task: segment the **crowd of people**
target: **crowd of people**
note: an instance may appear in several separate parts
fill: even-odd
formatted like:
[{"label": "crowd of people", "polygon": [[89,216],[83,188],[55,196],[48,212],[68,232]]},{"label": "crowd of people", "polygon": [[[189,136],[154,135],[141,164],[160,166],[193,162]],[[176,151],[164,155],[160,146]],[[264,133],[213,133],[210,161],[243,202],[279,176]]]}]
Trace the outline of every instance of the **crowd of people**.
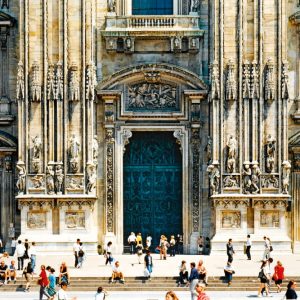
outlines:
[{"label": "crowd of people", "polygon": [[[36,273],[36,263],[37,251],[35,242],[30,242],[26,239],[23,244],[21,240],[15,241],[14,256],[11,258],[7,252],[0,253],[0,285],[5,285],[12,281],[16,284],[17,276],[17,271],[21,271],[26,281],[24,292],[29,292],[35,274],[38,275],[39,295],[40,300],[45,296],[50,300],[54,299],[56,294],[60,295],[60,299],[66,299],[67,292],[67,288],[70,283],[70,276],[67,264],[62,261],[58,273],[50,266],[41,265],[40,271]],[[128,238],[128,244],[130,248],[130,254],[137,254],[139,264],[144,264],[144,276],[150,280],[153,269],[153,258],[151,253],[151,249],[155,249],[159,255],[160,260],[166,260],[168,256],[171,257],[182,253],[183,243],[182,235],[175,236],[171,235],[169,241],[165,235],[161,235],[158,247],[152,246],[152,237],[148,234],[144,246],[141,232],[136,235],[132,232]],[[263,239],[264,248],[258,278],[260,282],[257,297],[270,296],[270,288],[274,281],[278,293],[282,292],[282,283],[284,279],[284,267],[281,261],[277,260],[276,265],[272,266],[274,260],[272,256],[273,247],[270,238],[265,236]],[[197,264],[191,261],[188,266],[186,261],[182,260],[178,270],[178,274],[177,287],[189,287],[191,296],[191,300],[208,300],[209,296],[205,292],[205,288],[208,284],[208,272],[201,257]],[[113,245],[110,240],[104,248],[105,265],[111,265],[111,276],[110,283],[120,282],[121,284],[125,284],[124,272],[122,271],[120,261],[114,259],[113,254]],[[226,245],[227,260],[224,269],[224,278],[230,288],[235,272],[233,262],[235,253],[234,246],[234,241],[230,238]],[[74,268],[82,268],[84,260],[86,259],[86,249],[79,238],[73,245],[74,263]],[[291,280],[287,285],[286,299],[297,299],[297,294],[295,290],[296,282]],[[252,244],[250,235],[248,235],[244,245],[244,251],[248,260],[252,260],[251,253]],[[99,287],[95,296],[96,300],[103,299],[107,293],[102,287]],[[179,299],[173,291],[170,291],[166,294],[165,299]],[[204,242],[203,237],[198,238],[198,252],[202,252]],[[57,285],[61,286],[57,291]]]}]

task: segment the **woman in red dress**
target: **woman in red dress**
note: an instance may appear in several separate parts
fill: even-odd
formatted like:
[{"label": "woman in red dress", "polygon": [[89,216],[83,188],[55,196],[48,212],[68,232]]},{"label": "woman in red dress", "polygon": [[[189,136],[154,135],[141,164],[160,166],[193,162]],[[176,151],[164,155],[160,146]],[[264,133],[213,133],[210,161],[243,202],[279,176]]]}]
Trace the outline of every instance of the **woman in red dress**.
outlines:
[{"label": "woman in red dress", "polygon": [[52,297],[47,293],[46,288],[49,284],[49,281],[46,273],[45,266],[43,265],[41,265],[41,272],[39,276],[38,283],[40,285],[40,289],[39,298],[41,300],[43,299],[43,295],[44,295],[49,299],[53,299],[53,297]]},{"label": "woman in red dress", "polygon": [[279,261],[277,261],[277,265],[274,267],[274,271],[273,280],[274,280],[277,287],[277,293],[281,292],[282,287],[281,286],[282,282],[284,278],[284,267],[283,267],[281,262]]}]

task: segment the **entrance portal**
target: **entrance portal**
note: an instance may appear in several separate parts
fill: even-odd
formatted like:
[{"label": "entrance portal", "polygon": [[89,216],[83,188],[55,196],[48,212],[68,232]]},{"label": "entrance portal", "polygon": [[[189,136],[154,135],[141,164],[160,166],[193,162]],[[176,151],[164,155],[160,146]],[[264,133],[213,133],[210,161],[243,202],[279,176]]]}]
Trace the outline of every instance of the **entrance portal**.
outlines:
[{"label": "entrance portal", "polygon": [[129,144],[126,147],[126,151],[124,156],[124,242],[127,246],[127,240],[131,231],[136,233],[141,232],[145,242],[146,235],[149,234],[153,237],[152,244],[154,247],[158,245],[161,233],[169,237],[182,232],[182,156],[176,140],[173,136],[173,132],[134,132]]}]

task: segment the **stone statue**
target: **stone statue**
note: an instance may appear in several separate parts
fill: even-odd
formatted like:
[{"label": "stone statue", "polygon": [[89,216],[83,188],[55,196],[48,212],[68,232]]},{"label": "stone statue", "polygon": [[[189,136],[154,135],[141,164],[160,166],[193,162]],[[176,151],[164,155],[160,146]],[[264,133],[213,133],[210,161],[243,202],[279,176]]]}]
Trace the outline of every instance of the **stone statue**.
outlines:
[{"label": "stone statue", "polygon": [[16,167],[18,171],[18,179],[16,184],[19,194],[23,194],[25,192],[26,184],[25,180],[26,178],[26,172],[25,163],[22,161],[18,161],[18,164],[17,162]]},{"label": "stone statue", "polygon": [[75,135],[74,133],[70,139],[70,146],[69,151],[71,160],[72,159],[78,159],[80,150],[80,143],[78,139]]},{"label": "stone statue", "polygon": [[190,5],[190,12],[198,12],[200,4],[200,0],[191,0]]},{"label": "stone statue", "polygon": [[215,165],[212,164],[207,167],[207,171],[209,175],[210,185],[212,192],[212,194],[218,194],[220,178],[220,173],[218,167]]},{"label": "stone statue", "polygon": [[250,167],[250,162],[246,161],[245,163],[244,161],[244,169],[242,174],[244,175],[244,192],[245,194],[249,194],[251,191],[251,184],[252,186],[251,175],[252,173]]},{"label": "stone statue", "polygon": [[42,188],[44,184],[43,176],[37,175],[31,178],[32,185],[33,183],[34,188],[39,189],[37,188]]},{"label": "stone statue", "polygon": [[55,186],[57,194],[62,194],[62,190],[64,177],[62,165],[62,163],[60,163],[56,165],[55,172]]},{"label": "stone statue", "polygon": [[92,147],[93,151],[93,158],[94,162],[97,162],[98,158],[99,145],[98,144],[97,136],[95,135],[93,139]]},{"label": "stone statue", "polygon": [[73,64],[70,68],[69,73],[69,84],[68,89],[69,101],[79,101],[80,99],[80,92],[78,76],[78,69],[77,65]]},{"label": "stone statue", "polygon": [[226,176],[223,181],[223,185],[225,188],[229,188],[238,187],[237,177],[233,175],[228,175],[230,176]]},{"label": "stone statue", "polygon": [[46,169],[46,183],[47,193],[51,195],[52,194],[54,194],[54,176],[55,174],[54,170],[53,165],[49,163]]},{"label": "stone statue", "polygon": [[25,94],[24,74],[24,69],[22,61],[19,61],[18,65],[17,74],[17,91],[16,96],[18,100],[24,100]]},{"label": "stone statue", "polygon": [[54,99],[57,100],[62,100],[63,98],[64,93],[63,78],[63,67],[61,62],[58,62],[57,64],[55,80],[55,90]]},{"label": "stone statue", "polygon": [[291,169],[291,165],[289,161],[283,161],[282,166],[282,193],[284,194],[288,194],[289,182],[290,173]]},{"label": "stone statue", "polygon": [[260,167],[259,169],[258,163],[259,162],[255,161],[253,162],[252,163],[252,173],[251,180],[252,194],[257,194],[259,191],[259,177],[261,174]]},{"label": "stone statue", "polygon": [[91,63],[88,65],[87,64],[86,73],[86,99],[90,100],[90,101],[94,100],[95,96],[95,88],[97,84],[96,73],[96,69],[93,62],[89,62]]},{"label": "stone statue", "polygon": [[40,102],[42,97],[41,85],[40,81],[40,77],[39,66],[37,62],[34,62],[32,67],[32,71],[30,79],[30,95],[31,101],[36,102]]},{"label": "stone statue", "polygon": [[265,83],[265,99],[266,101],[275,99],[275,84],[276,86],[274,71],[274,63],[272,59],[270,57],[267,62],[266,68]]},{"label": "stone statue", "polygon": [[271,135],[270,134],[267,136],[266,143],[267,141],[266,148],[266,170],[268,173],[272,173],[274,172],[275,160],[276,139]]},{"label": "stone statue", "polygon": [[230,173],[234,173],[236,170],[236,156],[237,144],[237,140],[232,136],[234,135],[230,135],[228,138],[227,145],[228,150],[227,155],[227,171]]},{"label": "stone statue", "polygon": [[228,63],[228,68],[226,84],[226,100],[231,101],[232,101],[236,100],[237,92],[237,84],[235,76],[235,64],[233,60],[231,58]]},{"label": "stone statue", "polygon": [[40,159],[41,154],[42,142],[38,135],[33,138],[32,137],[33,147],[33,159]]},{"label": "stone statue", "polygon": [[96,171],[96,167],[93,162],[89,162],[88,164],[87,162],[87,168],[86,166],[87,174],[87,192],[88,194],[93,193],[95,188],[96,188],[96,182],[97,176]]},{"label": "stone statue", "polygon": [[207,155],[207,160],[208,162],[211,161],[212,155],[212,142],[213,142],[211,137],[209,136],[208,136],[206,148],[205,148]]},{"label": "stone statue", "polygon": [[108,0],[108,12],[115,13],[116,13],[116,0]]}]

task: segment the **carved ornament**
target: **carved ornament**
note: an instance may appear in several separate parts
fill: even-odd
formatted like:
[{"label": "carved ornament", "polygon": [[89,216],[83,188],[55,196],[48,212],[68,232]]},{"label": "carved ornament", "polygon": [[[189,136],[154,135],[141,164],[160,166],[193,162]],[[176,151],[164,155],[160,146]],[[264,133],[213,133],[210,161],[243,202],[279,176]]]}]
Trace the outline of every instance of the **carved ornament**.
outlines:
[{"label": "carved ornament", "polygon": [[214,162],[208,166],[207,169],[207,170],[209,177],[210,186],[212,194],[214,195],[219,193],[220,179],[220,172],[218,166],[218,162]]},{"label": "carved ornament", "polygon": [[255,60],[252,62],[251,77],[251,87],[250,98],[253,99],[259,99],[260,93],[259,75],[258,65],[256,61]]},{"label": "carved ornament", "polygon": [[220,86],[219,69],[219,65],[217,61],[216,60],[211,64],[210,68],[211,84],[211,98],[212,100],[216,100],[220,99]]},{"label": "carved ornament", "polygon": [[95,199],[65,199],[67,200],[62,199],[58,199],[57,202],[57,207],[61,208],[65,206],[67,206],[70,210],[73,206],[77,206],[79,210],[86,206],[90,208],[92,210],[94,209]]},{"label": "carved ornament", "polygon": [[251,88],[250,69],[250,65],[248,61],[247,60],[244,62],[243,69],[243,98],[245,99],[249,99],[251,95]]},{"label": "carved ornament", "polygon": [[266,171],[269,173],[273,173],[275,170],[275,159],[276,143],[276,139],[270,134],[269,134],[266,139]]},{"label": "carved ornament", "polygon": [[87,176],[87,192],[88,194],[92,194],[95,193],[97,177],[96,170],[96,165],[92,162],[87,162],[86,168]]},{"label": "carved ornament", "polygon": [[265,101],[271,101],[275,100],[276,95],[275,94],[275,83],[274,64],[273,60],[270,58],[269,58],[266,65],[265,78],[265,84],[264,89],[265,95],[264,93],[265,99]]},{"label": "carved ornament", "polygon": [[288,194],[288,192],[290,181],[291,163],[288,161],[283,161],[282,166],[282,193],[284,194]]},{"label": "carved ornament", "polygon": [[237,96],[237,85],[235,75],[235,65],[233,60],[231,58],[228,62],[227,72],[226,89],[226,100],[231,101],[232,101],[236,100]]},{"label": "carved ornament", "polygon": [[234,173],[236,170],[236,165],[237,147],[237,141],[233,135],[229,135],[228,138],[226,146],[227,146],[227,171],[230,173]]},{"label": "carved ornament", "polygon": [[25,193],[26,185],[26,170],[25,163],[22,161],[18,161],[16,165],[16,168],[18,172],[18,179],[16,184],[18,191],[19,194],[23,194]]},{"label": "carved ornament", "polygon": [[40,102],[42,98],[42,93],[41,89],[40,76],[39,66],[37,62],[34,62],[32,66],[32,69],[30,81],[30,97],[31,101],[36,102]]},{"label": "carved ornament", "polygon": [[87,65],[86,70],[86,99],[93,101],[95,98],[95,88],[97,84],[96,73],[96,67],[95,67],[93,62],[89,62],[91,63]]},{"label": "carved ornament", "polygon": [[264,208],[262,209],[269,208],[277,208],[284,207],[284,208],[288,206],[288,202],[287,200],[279,199],[268,199],[264,200],[258,199],[253,199],[252,206],[255,208]]},{"label": "carved ornament", "polygon": [[133,135],[131,131],[128,129],[124,129],[123,132],[123,153],[125,153],[126,149],[126,145],[130,144],[129,143],[129,140],[132,136]]},{"label": "carved ornament", "polygon": [[279,188],[279,180],[277,175],[272,174],[270,175],[262,175],[261,178],[261,184],[262,188]]},{"label": "carved ornament", "polygon": [[224,188],[238,188],[239,186],[239,176],[237,175],[227,175],[225,176],[224,176],[223,180],[223,184]]},{"label": "carved ornament", "polygon": [[21,61],[20,60],[18,64],[17,75],[17,90],[16,94],[17,100],[22,101],[24,101],[25,95],[24,93],[25,91],[24,85],[25,87],[24,80],[24,71],[23,62]]},{"label": "carved ornament", "polygon": [[227,209],[228,208],[234,208],[245,207],[249,207],[250,203],[248,199],[214,199],[213,201],[214,207],[218,207]]},{"label": "carved ornament", "polygon": [[281,88],[281,95],[282,99],[288,100],[289,98],[289,93],[288,84],[289,86],[288,79],[288,64],[287,62],[283,62],[282,67],[282,71]]},{"label": "carved ornament", "polygon": [[68,93],[69,101],[79,101],[80,99],[80,92],[78,74],[78,69],[77,65],[73,63],[69,70],[69,78]]},{"label": "carved ornament", "polygon": [[37,207],[40,209],[53,208],[54,208],[54,200],[52,199],[34,200],[20,199],[18,201],[18,208],[21,209],[25,207],[29,207],[30,210]]}]

